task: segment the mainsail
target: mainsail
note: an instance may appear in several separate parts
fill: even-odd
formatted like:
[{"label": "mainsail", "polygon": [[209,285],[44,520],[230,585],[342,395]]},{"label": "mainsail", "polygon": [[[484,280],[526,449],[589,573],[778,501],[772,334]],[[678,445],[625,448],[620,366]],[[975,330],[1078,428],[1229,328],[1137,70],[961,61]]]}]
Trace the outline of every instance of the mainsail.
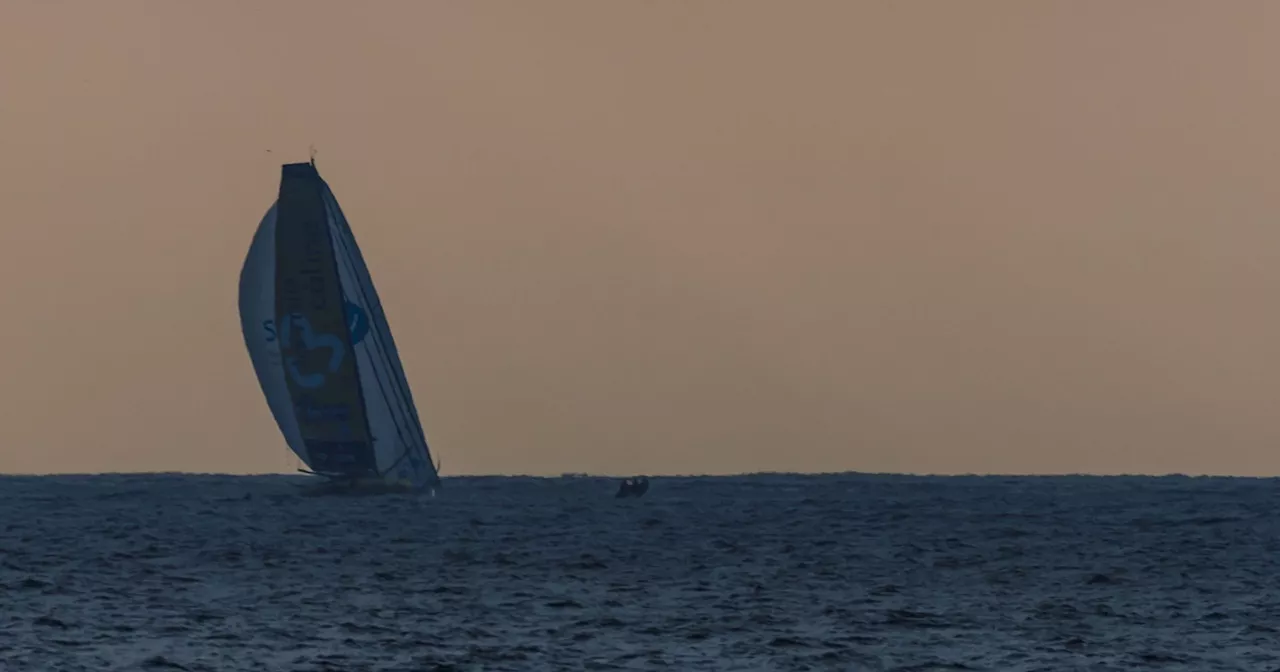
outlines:
[{"label": "mainsail", "polygon": [[245,342],[267,402],[289,447],[312,471],[320,475],[408,483],[421,488],[438,486],[439,478],[381,303],[348,223],[327,183],[320,177],[313,162],[283,165],[278,198],[260,222],[240,275],[239,308]]}]

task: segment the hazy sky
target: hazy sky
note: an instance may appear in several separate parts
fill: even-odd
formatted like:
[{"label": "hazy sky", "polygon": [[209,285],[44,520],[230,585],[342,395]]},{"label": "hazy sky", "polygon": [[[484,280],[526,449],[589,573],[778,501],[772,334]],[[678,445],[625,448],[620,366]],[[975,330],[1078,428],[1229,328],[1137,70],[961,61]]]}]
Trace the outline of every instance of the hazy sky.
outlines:
[{"label": "hazy sky", "polygon": [[1280,5],[1270,0],[750,1],[125,1],[6,0],[0,4],[0,305],[6,318],[0,333],[0,472],[291,471],[296,467],[263,400],[238,327],[237,276],[255,228],[277,193],[280,163],[307,160],[309,145],[350,219],[383,298],[432,447],[447,473],[713,473],[757,471],[1280,473]]}]

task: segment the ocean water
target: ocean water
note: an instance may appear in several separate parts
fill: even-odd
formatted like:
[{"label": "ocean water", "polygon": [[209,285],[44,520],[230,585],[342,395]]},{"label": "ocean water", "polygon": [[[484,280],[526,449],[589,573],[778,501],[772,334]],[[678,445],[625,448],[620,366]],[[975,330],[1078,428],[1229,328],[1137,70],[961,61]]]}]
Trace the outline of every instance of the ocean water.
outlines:
[{"label": "ocean water", "polygon": [[1102,477],[903,477],[848,474],[816,476],[769,475],[726,478],[654,478],[644,500],[615,500],[613,479],[449,478],[438,497],[307,498],[295,494],[297,477],[164,476],[0,477],[0,670],[331,670],[897,670],[1276,670],[1280,664],[1280,482],[1265,479]]}]

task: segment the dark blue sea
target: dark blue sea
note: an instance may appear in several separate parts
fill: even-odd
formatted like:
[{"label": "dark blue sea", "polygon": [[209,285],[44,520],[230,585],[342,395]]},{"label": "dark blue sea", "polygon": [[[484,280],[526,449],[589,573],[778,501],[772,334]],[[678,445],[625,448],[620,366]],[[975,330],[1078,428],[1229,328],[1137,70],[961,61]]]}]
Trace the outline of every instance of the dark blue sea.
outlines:
[{"label": "dark blue sea", "polygon": [[1280,670],[1280,480],[1164,477],[921,477],[845,475],[654,478],[643,500],[615,500],[616,480],[600,478],[452,478],[436,496],[304,497],[297,493],[300,478],[279,476],[123,475],[0,478],[0,670],[380,671],[441,670],[891,670],[895,671]]}]

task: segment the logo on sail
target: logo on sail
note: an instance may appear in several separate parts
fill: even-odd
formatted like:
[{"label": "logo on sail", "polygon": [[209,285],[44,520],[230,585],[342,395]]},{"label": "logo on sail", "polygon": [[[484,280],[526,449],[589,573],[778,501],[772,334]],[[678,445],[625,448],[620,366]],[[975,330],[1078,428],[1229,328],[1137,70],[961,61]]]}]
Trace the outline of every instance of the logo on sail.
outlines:
[{"label": "logo on sail", "polygon": [[[279,336],[286,352],[285,367],[294,383],[305,389],[314,389],[324,385],[329,374],[337,372],[342,363],[345,352],[342,339],[335,335],[315,332],[306,317],[299,313],[292,313],[279,321]],[[314,368],[317,355],[327,350],[328,357],[319,361],[323,362],[322,371],[304,372],[304,368]],[[304,361],[312,365],[304,367]]]}]

